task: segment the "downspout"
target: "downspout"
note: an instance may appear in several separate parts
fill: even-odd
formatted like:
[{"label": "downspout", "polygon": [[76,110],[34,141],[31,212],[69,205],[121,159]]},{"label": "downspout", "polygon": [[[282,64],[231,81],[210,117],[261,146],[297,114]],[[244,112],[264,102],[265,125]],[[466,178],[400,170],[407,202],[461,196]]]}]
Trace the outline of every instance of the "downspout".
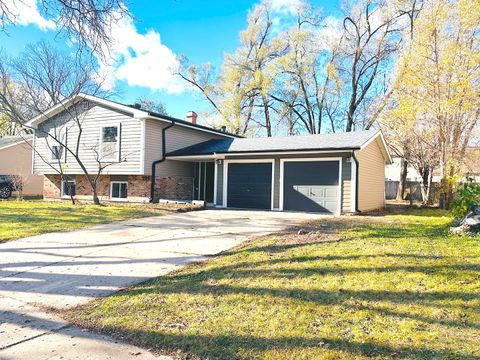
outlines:
[{"label": "downspout", "polygon": [[156,166],[161,163],[165,161],[166,157],[166,130],[167,130],[175,125],[175,121],[173,119],[171,123],[171,124],[166,127],[162,129],[162,158],[153,162],[152,164],[151,173],[150,195],[150,202],[151,204],[154,200],[155,184],[156,172]]},{"label": "downspout", "polygon": [[355,162],[356,166],[355,167],[355,213],[360,213],[360,211],[358,208],[358,204],[359,184],[359,162],[355,155],[355,150],[353,150],[352,153],[352,157]]}]

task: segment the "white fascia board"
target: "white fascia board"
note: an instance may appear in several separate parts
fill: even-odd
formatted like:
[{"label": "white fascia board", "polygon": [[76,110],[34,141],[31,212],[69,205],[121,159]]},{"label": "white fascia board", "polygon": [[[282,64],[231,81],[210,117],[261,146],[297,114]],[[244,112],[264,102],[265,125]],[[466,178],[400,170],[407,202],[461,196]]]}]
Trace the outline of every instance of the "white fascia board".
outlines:
[{"label": "white fascia board", "polygon": [[2,150],[15,146],[22,144],[29,143],[27,142],[31,142],[34,140],[31,138],[29,139],[24,139],[20,140],[17,142],[6,145],[2,147],[0,147],[0,150]]},{"label": "white fascia board", "polygon": [[372,142],[376,140],[379,136],[380,137],[387,159],[388,164],[392,164],[393,162],[393,160],[391,156],[387,145],[382,132],[380,130],[375,134],[359,148],[362,150]]},{"label": "white fascia board", "polygon": [[322,154],[351,153],[353,149],[346,149],[342,150],[320,150],[314,151],[316,150],[300,151],[302,150],[296,151],[283,151],[261,152],[254,152],[232,153],[222,153],[216,154],[217,156],[221,155],[230,157],[233,156],[259,156],[263,155],[267,156],[276,155],[293,155],[318,154]]},{"label": "white fascia board", "polygon": [[120,104],[104,99],[89,95],[80,93],[54,106],[48,110],[44,113],[39,115],[26,123],[26,126],[30,128],[36,128],[40,123],[70,107],[70,106],[79,102],[79,101],[86,100],[106,106],[120,111],[129,113],[135,118],[143,118],[148,117],[148,113],[144,111]]}]

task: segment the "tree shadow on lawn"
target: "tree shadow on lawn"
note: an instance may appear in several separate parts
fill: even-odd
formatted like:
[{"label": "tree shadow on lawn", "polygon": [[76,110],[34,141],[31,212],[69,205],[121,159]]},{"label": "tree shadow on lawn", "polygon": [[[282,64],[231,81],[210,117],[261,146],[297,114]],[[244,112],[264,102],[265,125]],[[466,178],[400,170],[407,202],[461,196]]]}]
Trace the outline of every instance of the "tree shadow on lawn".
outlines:
[{"label": "tree shadow on lawn", "polygon": [[[480,327],[479,322],[460,317],[449,318],[427,314],[433,309],[446,309],[474,311],[480,301],[480,293],[464,291],[424,291],[368,289],[361,290],[342,288],[341,282],[336,289],[302,288],[300,282],[297,287],[270,287],[272,279],[291,279],[318,276],[321,285],[321,276],[329,274],[353,274],[367,272],[392,273],[392,279],[402,272],[419,272],[430,276],[438,274],[442,276],[449,271],[465,273],[457,275],[460,279],[467,271],[469,279],[480,270],[479,263],[430,264],[431,261],[450,261],[450,256],[431,255],[385,251],[390,248],[374,249],[385,253],[371,254],[356,253],[349,255],[306,255],[305,246],[316,246],[356,240],[352,238],[343,238],[338,232],[339,226],[351,229],[352,223],[359,230],[369,229],[368,237],[375,235],[396,241],[397,233],[384,235],[390,229],[401,225],[395,224],[376,226],[351,221],[347,224],[332,226],[328,223],[310,223],[291,228],[281,233],[264,237],[266,245],[254,243],[227,252],[223,255],[235,257],[217,265],[194,264],[188,268],[122,292],[118,295],[130,299],[149,299],[149,294],[154,295],[153,299],[174,295],[188,296],[201,305],[203,295],[212,295],[220,305],[225,301],[241,301],[245,296],[254,297],[275,304],[282,300],[311,303],[321,306],[339,306],[344,309],[359,312],[372,312],[383,318],[408,319],[431,325],[455,328],[477,332]],[[460,353],[448,348],[448,344],[441,344],[445,349],[436,349],[403,345],[404,339],[396,346],[369,342],[358,342],[345,339],[316,337],[314,333],[309,333],[302,337],[258,337],[235,334],[235,329],[225,329],[225,335],[211,335],[222,331],[218,329],[195,328],[196,335],[183,330],[174,331],[163,328],[135,328],[130,330],[120,326],[101,327],[90,323],[91,328],[109,333],[123,339],[128,339],[138,345],[170,352],[178,351],[200,357],[235,359],[246,353],[250,356],[269,350],[318,349],[317,354],[331,350],[356,356],[386,358],[447,358],[478,359],[470,353]],[[408,233],[397,237],[408,238],[410,233],[419,242],[438,236],[444,226],[431,226],[420,230],[407,225]],[[367,263],[363,266],[343,267],[328,261],[346,261],[371,259],[373,263]],[[392,258],[391,262],[381,268],[375,261],[377,257]],[[321,268],[307,262],[326,261]],[[263,252],[268,257],[257,260],[256,253]],[[239,313],[232,307],[233,316],[248,316],[248,314]],[[275,258],[277,252],[287,252],[280,258]],[[412,264],[403,264],[401,260],[419,262]],[[302,228],[308,235],[297,235]],[[410,310],[400,311],[407,306],[415,306]],[[364,241],[361,233],[356,239]],[[289,263],[299,265],[285,268]],[[296,257],[295,249],[302,249]],[[256,279],[249,284],[248,278]],[[296,286],[294,281],[288,286]]]},{"label": "tree shadow on lawn", "polygon": [[441,238],[448,234],[448,229],[446,226],[430,225],[417,226],[416,224],[403,224],[396,221],[387,221],[383,219],[376,224],[370,224],[364,220],[339,218],[339,219],[332,218],[332,219],[319,222],[307,222],[297,226],[291,227],[279,232],[255,239],[255,244],[260,240],[267,240],[267,244],[254,245],[250,246],[244,244],[237,248],[228,252],[231,253],[260,252],[278,253],[297,248],[315,245],[328,245],[332,243],[348,242],[360,240],[366,240],[383,239],[387,240],[404,239],[413,239],[429,241],[433,238]]},{"label": "tree shadow on lawn", "polygon": [[316,350],[316,356],[328,351],[337,351],[336,356],[339,356],[338,352],[353,356],[384,358],[406,358],[435,359],[440,358],[472,360],[478,359],[478,357],[453,351],[403,346],[395,347],[374,342],[359,342],[340,339],[313,336],[307,337],[266,337],[246,336],[231,334],[219,335],[177,334],[159,330],[138,330],[133,333],[118,327],[108,326],[100,330],[120,339],[127,339],[135,345],[168,354],[183,355],[188,359],[195,358],[228,359],[235,359],[256,357],[261,358],[264,351],[287,352],[299,347],[304,350]]}]

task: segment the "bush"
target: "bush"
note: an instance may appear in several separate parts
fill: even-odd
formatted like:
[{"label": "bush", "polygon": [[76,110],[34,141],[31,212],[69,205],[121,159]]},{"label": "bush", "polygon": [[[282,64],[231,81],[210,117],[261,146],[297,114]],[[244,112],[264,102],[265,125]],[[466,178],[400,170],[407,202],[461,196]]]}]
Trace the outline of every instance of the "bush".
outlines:
[{"label": "bush", "polygon": [[480,184],[475,183],[474,178],[468,177],[466,182],[461,185],[457,190],[456,197],[452,204],[451,211],[454,217],[458,219],[463,218],[470,209],[475,205],[480,204]]}]

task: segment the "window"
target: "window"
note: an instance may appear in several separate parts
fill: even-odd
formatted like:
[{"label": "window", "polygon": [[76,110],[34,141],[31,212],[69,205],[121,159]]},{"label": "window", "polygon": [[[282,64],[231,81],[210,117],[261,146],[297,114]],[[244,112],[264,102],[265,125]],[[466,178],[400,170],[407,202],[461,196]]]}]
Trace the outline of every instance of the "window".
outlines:
[{"label": "window", "polygon": [[52,146],[51,149],[51,160],[61,160],[63,157],[63,148],[64,147],[56,145],[58,146]]},{"label": "window", "polygon": [[111,182],[111,191],[110,198],[113,199],[127,199],[128,187],[128,182]]},{"label": "window", "polygon": [[62,196],[70,197],[71,196],[75,196],[76,194],[76,184],[75,180],[73,180],[67,179],[69,180],[64,180],[62,183]]},{"label": "window", "polygon": [[111,161],[119,161],[119,126],[108,126],[102,128],[101,133],[101,154],[102,160]]},{"label": "window", "polygon": [[67,131],[64,127],[60,126],[56,126],[48,130],[47,144],[49,143],[51,144],[50,148],[51,152],[51,161],[65,161],[66,153],[63,145],[67,145]]}]

